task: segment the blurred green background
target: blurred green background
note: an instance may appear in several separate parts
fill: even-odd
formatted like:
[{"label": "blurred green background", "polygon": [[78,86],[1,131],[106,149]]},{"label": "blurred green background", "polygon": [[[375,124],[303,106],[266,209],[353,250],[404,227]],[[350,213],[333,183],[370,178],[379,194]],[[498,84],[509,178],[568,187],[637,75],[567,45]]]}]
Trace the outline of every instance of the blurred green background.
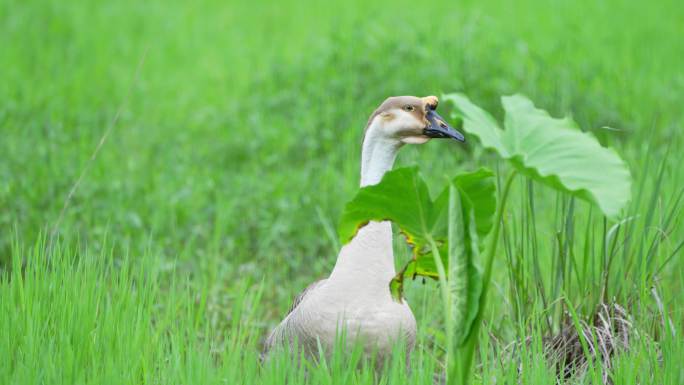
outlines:
[{"label": "blurred green background", "polygon": [[[160,292],[173,291],[176,283],[214,305],[195,314],[207,328],[221,329],[229,322],[235,297],[260,287],[259,313],[253,324],[253,346],[282,317],[295,293],[330,271],[337,253],[335,226],[344,204],[358,187],[361,137],[367,117],[386,96],[406,94],[418,96],[460,91],[501,118],[500,95],[522,92],[556,116],[569,115],[626,159],[635,177],[635,215],[655,215],[636,236],[651,237],[659,231],[667,235],[656,261],[665,262],[684,235],[677,220],[663,230],[656,221],[670,213],[684,178],[679,152],[684,140],[684,9],[680,1],[538,1],[348,2],[125,1],[5,1],[0,4],[0,267],[7,278],[15,259],[30,264],[32,247],[52,232],[71,187],[84,174],[53,239],[76,255],[106,255],[127,260],[132,270],[153,271]],[[399,165],[419,164],[430,183],[438,185],[457,171],[498,164],[473,141],[464,146],[435,141],[423,147],[402,149]],[[558,225],[557,196],[540,188],[536,215],[546,250],[551,250]],[[684,265],[675,257],[660,271],[656,283],[667,294],[666,305],[680,308]],[[30,330],[6,335],[7,346],[29,344]],[[30,358],[9,348],[2,361],[26,366]],[[437,293],[435,284],[415,285],[409,299]],[[45,342],[67,327],[53,320],[55,331],[36,332],[34,337]],[[438,333],[438,322],[428,315],[418,321],[428,333]],[[505,294],[509,285],[503,258],[497,283]],[[509,304],[503,303],[491,310],[496,318],[512,316]],[[601,219],[594,216],[595,245],[600,250]],[[19,298],[6,297],[6,310],[23,309]],[[574,286],[568,296],[581,302],[586,288]],[[112,129],[94,161],[90,158],[105,132]],[[61,299],[64,306],[80,307],[77,295]],[[576,248],[590,236],[581,225]],[[397,242],[397,259],[407,258],[404,246]],[[97,366],[85,366],[84,372],[97,379]],[[588,205],[578,202],[578,211],[587,218]],[[516,325],[501,333],[512,340]],[[16,380],[16,365],[5,377]],[[524,276],[530,286],[539,278]]]}]

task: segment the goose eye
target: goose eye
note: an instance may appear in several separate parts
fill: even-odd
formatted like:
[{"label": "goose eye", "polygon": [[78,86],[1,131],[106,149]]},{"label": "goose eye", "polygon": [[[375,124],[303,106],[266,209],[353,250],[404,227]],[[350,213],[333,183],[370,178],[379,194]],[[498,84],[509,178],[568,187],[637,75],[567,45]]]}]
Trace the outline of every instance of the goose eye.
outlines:
[{"label": "goose eye", "polygon": [[415,107],[411,105],[406,105],[405,107],[404,105],[404,110],[409,112],[414,111]]}]

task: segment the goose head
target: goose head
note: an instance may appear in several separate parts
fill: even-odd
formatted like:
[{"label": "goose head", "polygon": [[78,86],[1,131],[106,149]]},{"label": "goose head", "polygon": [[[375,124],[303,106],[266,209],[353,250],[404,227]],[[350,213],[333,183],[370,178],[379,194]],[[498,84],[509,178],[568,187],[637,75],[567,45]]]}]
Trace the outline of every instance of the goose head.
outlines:
[{"label": "goose head", "polygon": [[411,96],[396,96],[387,98],[371,115],[366,126],[366,136],[385,139],[400,144],[423,144],[434,138],[451,138],[462,142],[466,141],[464,136],[445,121],[436,111],[438,104],[438,98],[434,96],[419,97]]}]

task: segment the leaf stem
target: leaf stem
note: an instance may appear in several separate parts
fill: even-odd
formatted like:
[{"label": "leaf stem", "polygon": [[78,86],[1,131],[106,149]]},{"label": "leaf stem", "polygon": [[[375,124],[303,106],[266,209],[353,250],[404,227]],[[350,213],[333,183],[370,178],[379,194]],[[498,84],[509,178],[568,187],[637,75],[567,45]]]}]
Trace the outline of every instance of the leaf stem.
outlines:
[{"label": "leaf stem", "polygon": [[444,309],[446,329],[447,331],[447,340],[450,341],[448,337],[452,334],[451,325],[451,316],[450,308],[451,304],[450,299],[450,294],[448,288],[446,271],[443,263],[436,243],[432,237],[428,236],[428,240],[432,253],[439,277],[440,290],[442,295]]},{"label": "leaf stem", "polygon": [[452,317],[452,301],[447,280],[447,274],[436,243],[432,237],[428,238],[439,277],[439,282],[442,300],[443,300],[443,312],[446,332],[445,347],[446,353],[447,385],[457,384],[456,379],[456,370],[459,370],[460,366],[455,366],[460,363],[455,362],[457,346],[455,340],[454,330],[456,326]]}]

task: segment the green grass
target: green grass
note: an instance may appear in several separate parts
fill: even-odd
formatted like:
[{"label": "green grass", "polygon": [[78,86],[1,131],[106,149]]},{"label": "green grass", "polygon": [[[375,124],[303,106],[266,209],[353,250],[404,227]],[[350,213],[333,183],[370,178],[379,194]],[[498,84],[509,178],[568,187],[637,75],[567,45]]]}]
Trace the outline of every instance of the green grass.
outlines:
[{"label": "green grass", "polygon": [[[639,2],[473,2],[429,4],[402,1],[340,4],[180,2],[0,1],[0,362],[0,384],[179,383],[373,383],[371,369],[353,369],[355,357],[339,355],[325,364],[295,368],[279,357],[261,369],[257,359],[262,337],[282,318],[296,293],[331,270],[338,249],[335,227],[344,203],[353,196],[358,184],[361,133],[368,115],[387,95],[463,91],[482,106],[501,115],[498,96],[520,91],[556,115],[570,114],[605,144],[615,147],[631,166],[635,181],[631,207],[620,227],[605,221],[584,202],[571,200],[519,178],[510,196],[473,383],[549,384],[556,378],[542,358],[542,336],[557,331],[570,308],[584,320],[601,300],[615,300],[629,309],[639,334],[631,350],[615,358],[612,374],[615,383],[683,383],[684,264],[677,250],[684,237],[680,196],[684,174],[680,157],[684,124],[684,11],[678,1]],[[437,283],[409,283],[407,297],[418,319],[419,340],[408,374],[399,358],[385,368],[380,383],[432,384],[434,373],[441,372],[444,341]],[[504,168],[472,142],[465,147],[445,142],[401,150],[399,165],[419,164],[430,183],[437,185],[456,172],[483,166]],[[84,177],[68,205],[55,237],[50,237],[68,193],[85,169]],[[596,366],[580,383],[598,383],[602,369]],[[88,160],[108,128],[111,132],[94,161]],[[404,262],[410,253],[397,239],[396,258]]]}]

